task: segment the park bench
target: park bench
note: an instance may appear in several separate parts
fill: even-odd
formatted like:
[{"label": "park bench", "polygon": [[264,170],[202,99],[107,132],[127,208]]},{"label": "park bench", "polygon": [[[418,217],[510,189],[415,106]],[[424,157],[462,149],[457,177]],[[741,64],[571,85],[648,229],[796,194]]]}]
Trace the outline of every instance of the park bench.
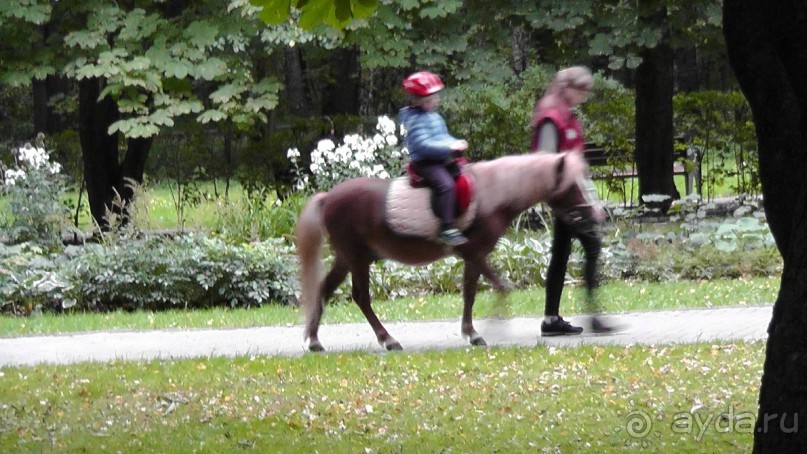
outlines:
[{"label": "park bench", "polygon": [[[616,167],[608,162],[608,154],[603,146],[589,141],[584,148],[584,155],[586,160],[591,168],[592,179],[619,179],[624,180],[637,177],[637,173],[635,161],[631,161],[630,167],[624,168]],[[686,194],[690,196],[694,192],[701,193],[701,164],[698,152],[690,147],[680,146],[683,142],[683,138],[676,138],[676,144],[674,148],[673,175],[683,175],[685,179]],[[691,172],[687,172],[685,161],[687,160],[694,162],[696,166]]]}]

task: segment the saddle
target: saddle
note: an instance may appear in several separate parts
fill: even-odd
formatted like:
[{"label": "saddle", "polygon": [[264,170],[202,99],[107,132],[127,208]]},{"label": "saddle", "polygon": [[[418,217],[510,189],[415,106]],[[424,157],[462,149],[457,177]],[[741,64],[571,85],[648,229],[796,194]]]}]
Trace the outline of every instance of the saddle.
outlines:
[{"label": "saddle", "polygon": [[[395,179],[391,182],[386,198],[386,205],[385,216],[389,228],[400,235],[422,237],[436,241],[440,227],[440,221],[435,212],[433,192],[414,171],[410,163],[406,169],[406,175]],[[473,176],[463,170],[464,165],[469,161],[465,158],[458,158],[460,172],[455,180],[456,202],[456,214],[455,225],[461,231],[469,228],[476,215],[476,202]]]}]

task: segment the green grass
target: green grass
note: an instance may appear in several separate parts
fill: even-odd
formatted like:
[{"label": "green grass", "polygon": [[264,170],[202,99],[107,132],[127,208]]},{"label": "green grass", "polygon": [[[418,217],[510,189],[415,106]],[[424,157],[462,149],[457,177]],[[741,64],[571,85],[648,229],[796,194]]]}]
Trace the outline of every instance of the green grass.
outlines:
[{"label": "green grass", "polygon": [[630,450],[665,452],[750,452],[765,344],[753,343],[615,347],[534,348],[497,348],[385,354],[365,353],[311,355],[295,358],[262,356],[138,362],[0,368],[0,452],[182,452],[326,452],[330,453],[399,452],[619,452]]},{"label": "green grass", "polygon": [[[703,192],[705,193],[700,195],[703,200],[721,197],[729,197],[737,195],[737,191],[730,186],[737,184],[736,179],[732,178],[728,178],[720,185],[709,184],[705,183],[708,176],[708,170],[705,166],[703,169]],[[623,204],[623,197],[620,193],[609,190],[605,180],[595,180],[595,184],[598,190],[598,193],[603,199],[612,203]],[[624,181],[625,198],[628,203],[634,205],[638,203],[638,178],[626,178]],[[674,175],[673,179],[676,187],[681,197],[687,196],[686,187],[686,179],[684,175]],[[692,189],[697,192],[697,186]]]},{"label": "green grass", "polygon": [[[223,196],[223,182],[218,182],[219,198],[214,197],[214,187],[212,182],[199,182],[197,191],[201,196],[199,203],[185,206],[181,217],[178,213],[176,198],[176,190],[165,184],[141,187],[141,198],[136,205],[135,221],[141,229],[149,230],[174,229],[182,226],[189,229],[210,229],[216,226],[221,211],[228,202],[238,204],[243,200],[244,196],[243,188],[235,182],[231,183],[227,200]],[[83,231],[91,231],[93,227],[85,191],[82,195],[82,204],[79,213],[79,229]],[[71,206],[76,206],[78,202],[78,194],[75,190],[67,193],[67,200]],[[0,209],[6,202],[0,198]],[[71,220],[75,212],[75,208],[71,215]]]},{"label": "green grass", "polygon": [[[102,330],[135,330],[177,328],[228,328],[296,324],[300,322],[301,316],[297,308],[277,305],[266,305],[255,309],[212,309],[208,310],[151,312],[74,313],[63,315],[46,314],[21,318],[8,316],[0,317],[0,333],[2,337]],[[615,282],[602,286],[598,296],[604,310],[611,313],[631,311],[688,308],[733,305],[755,305],[771,303],[775,300],[779,285],[779,278],[755,278],[746,280],[676,281],[659,283],[637,282]],[[463,302],[459,294],[402,298],[388,301],[374,301],[374,308],[383,321],[446,319],[460,319]],[[504,303],[493,292],[483,292],[478,295],[474,310],[475,318],[498,316],[538,316],[543,314],[544,288],[513,291]],[[322,323],[365,322],[365,318],[353,303],[342,302],[328,305]],[[564,293],[561,309],[564,315],[585,312],[583,288],[569,286]]]}]

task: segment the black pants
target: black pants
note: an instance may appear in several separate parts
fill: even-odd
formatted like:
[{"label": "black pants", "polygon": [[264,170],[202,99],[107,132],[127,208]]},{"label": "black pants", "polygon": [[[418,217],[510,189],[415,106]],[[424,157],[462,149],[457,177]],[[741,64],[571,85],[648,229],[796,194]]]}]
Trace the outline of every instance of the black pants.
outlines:
[{"label": "black pants", "polygon": [[453,227],[455,216],[456,197],[455,190],[455,179],[459,172],[457,165],[452,162],[448,164],[442,161],[414,161],[414,170],[434,192],[436,198],[437,214],[441,221],[441,230]]},{"label": "black pants", "polygon": [[586,304],[588,312],[594,313],[599,312],[599,307],[593,294],[598,285],[598,261],[601,248],[601,236],[599,224],[593,220],[580,222],[571,225],[561,220],[558,216],[554,216],[554,228],[550,260],[547,271],[546,286],[545,316],[559,316],[559,307],[569,258],[571,253],[572,241],[575,238],[579,239],[584,249],[585,259]]}]

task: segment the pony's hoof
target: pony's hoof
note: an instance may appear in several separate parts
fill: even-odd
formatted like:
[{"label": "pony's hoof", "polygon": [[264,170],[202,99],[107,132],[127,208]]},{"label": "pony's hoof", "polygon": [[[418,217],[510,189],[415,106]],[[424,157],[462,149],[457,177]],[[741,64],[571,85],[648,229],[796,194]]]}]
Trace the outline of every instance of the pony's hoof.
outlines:
[{"label": "pony's hoof", "polygon": [[312,341],[308,341],[307,349],[312,352],[324,352],[325,350],[321,343],[317,340]]},{"label": "pony's hoof", "polygon": [[462,337],[472,345],[475,346],[487,346],[486,342],[482,336],[475,332],[472,334],[463,334]]},{"label": "pony's hoof", "polygon": [[385,348],[386,350],[391,351],[402,351],[403,349],[401,345],[398,341],[393,340],[391,341],[387,341],[381,342],[381,346]]},{"label": "pony's hoof", "polygon": [[476,346],[482,347],[487,346],[487,344],[485,340],[480,336],[477,336],[470,339],[470,341],[471,345]]}]

